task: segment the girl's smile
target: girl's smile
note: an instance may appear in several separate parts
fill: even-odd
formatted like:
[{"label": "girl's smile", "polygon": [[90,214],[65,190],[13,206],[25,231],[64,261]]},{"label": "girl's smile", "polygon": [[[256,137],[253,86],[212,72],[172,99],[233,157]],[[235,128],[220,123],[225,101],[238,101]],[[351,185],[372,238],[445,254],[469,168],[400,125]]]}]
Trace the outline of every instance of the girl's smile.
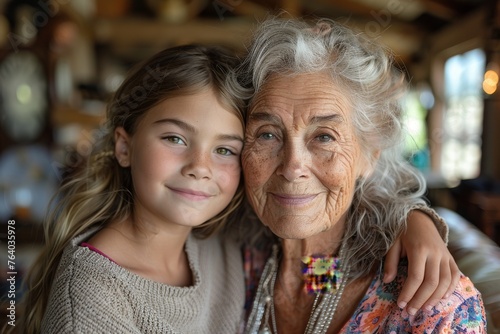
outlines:
[{"label": "girl's smile", "polygon": [[208,193],[202,191],[198,191],[189,189],[180,188],[166,187],[168,188],[174,193],[189,200],[196,201],[201,201],[206,200],[213,196],[215,196]]},{"label": "girl's smile", "polygon": [[134,133],[129,135],[123,128],[116,129],[117,155],[119,161],[124,161],[130,167],[135,194],[134,218],[159,226],[176,225],[192,227],[197,226],[213,217],[225,208],[234,196],[240,182],[240,154],[243,147],[243,126],[236,114],[221,104],[212,90],[206,89],[194,94],[177,96],[166,99],[148,111],[140,121]]}]

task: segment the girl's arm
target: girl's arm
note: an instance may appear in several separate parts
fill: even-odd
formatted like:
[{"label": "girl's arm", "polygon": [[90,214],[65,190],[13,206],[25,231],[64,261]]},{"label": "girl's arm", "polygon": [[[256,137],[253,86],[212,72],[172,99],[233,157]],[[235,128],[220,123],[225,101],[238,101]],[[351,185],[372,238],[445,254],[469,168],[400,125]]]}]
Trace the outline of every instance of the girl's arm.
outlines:
[{"label": "girl's arm", "polygon": [[423,308],[429,310],[443,298],[449,297],[457,285],[460,278],[460,271],[447,247],[448,228],[443,219],[439,217],[435,211],[425,206],[418,206],[409,213],[406,231],[399,237],[386,256],[384,267],[384,283],[390,282],[395,278],[400,257],[406,256],[408,260],[408,277],[398,299],[398,304],[401,308],[405,308],[409,314],[415,314],[418,309]]}]

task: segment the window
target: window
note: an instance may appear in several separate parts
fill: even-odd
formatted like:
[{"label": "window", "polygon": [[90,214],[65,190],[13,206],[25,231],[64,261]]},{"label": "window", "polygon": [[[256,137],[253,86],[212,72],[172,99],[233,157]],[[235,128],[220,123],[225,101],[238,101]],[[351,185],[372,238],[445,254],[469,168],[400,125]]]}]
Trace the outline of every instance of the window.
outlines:
[{"label": "window", "polygon": [[432,94],[428,88],[420,84],[416,89],[412,89],[407,95],[404,101],[404,121],[406,133],[404,152],[405,155],[409,160],[411,164],[423,172],[428,171],[430,163],[429,158],[427,126],[426,123],[427,109],[430,108],[429,103],[434,103],[429,100],[429,93],[433,101]]},{"label": "window", "polygon": [[441,173],[449,181],[474,178],[478,176],[480,171],[482,122],[483,118],[483,103],[482,86],[485,67],[485,53],[478,48],[465,53],[451,57],[445,63],[444,81],[445,87],[445,109],[443,117],[441,167]]}]

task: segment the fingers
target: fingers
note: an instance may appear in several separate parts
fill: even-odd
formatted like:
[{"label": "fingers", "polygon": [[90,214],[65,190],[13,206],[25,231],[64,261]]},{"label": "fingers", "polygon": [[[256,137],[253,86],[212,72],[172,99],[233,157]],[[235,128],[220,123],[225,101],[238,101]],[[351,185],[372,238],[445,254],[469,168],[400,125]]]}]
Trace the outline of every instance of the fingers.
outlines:
[{"label": "fingers", "polygon": [[[422,308],[429,310],[437,304],[443,297],[451,295],[453,291],[458,283],[460,275],[458,268],[451,254],[447,248],[436,228],[433,221],[423,213],[416,211],[412,211],[408,218],[406,231],[400,236],[402,250],[407,253],[408,261],[408,275],[405,283],[398,298],[398,305],[412,315]],[[392,273],[392,267],[388,268]]]},{"label": "fingers", "polygon": [[[449,262],[444,262],[437,264],[431,259],[429,259],[426,265],[426,274],[421,285],[408,303],[407,310],[409,314],[413,315],[421,308],[425,305],[425,310],[430,311],[442,298],[447,291],[451,283],[451,272],[449,266]],[[437,271],[436,268],[440,268]]]},{"label": "fingers", "polygon": [[[439,284],[434,292],[427,300],[423,305],[423,309],[429,311],[438,304],[440,300],[449,298],[455,289],[457,285],[460,278],[460,272],[454,260],[452,258],[451,261],[442,260],[440,270]],[[449,281],[449,285],[445,283]],[[425,292],[423,295],[425,296]],[[416,296],[415,294],[414,300]]]},{"label": "fingers", "polygon": [[[406,310],[410,315],[414,315],[420,309],[430,311],[440,301],[444,298],[449,297],[456,287],[460,277],[460,273],[456,264],[451,256],[447,256],[434,258],[430,256],[425,259],[425,263],[416,264],[416,266],[409,266],[408,273],[408,277],[398,299],[398,305],[403,309],[406,305]],[[418,266],[426,267],[424,276],[421,270],[417,270]],[[418,262],[417,257],[408,261]]]},{"label": "fingers", "polygon": [[392,247],[391,247],[386,255],[384,265],[384,272],[383,283],[389,283],[393,281],[397,274],[398,265],[400,260],[402,246],[399,238]]},{"label": "fingers", "polygon": [[[422,292],[430,291],[433,279],[437,283],[437,278],[432,278],[434,274],[428,272],[427,260],[426,256],[418,256],[413,258],[409,259],[408,273],[407,278],[404,284],[397,301],[399,307],[406,310],[411,314],[410,310],[414,309],[418,310],[427,299],[420,301],[423,296]],[[414,297],[420,289],[420,294],[417,295],[417,299],[414,299]]]},{"label": "fingers", "polygon": [[[456,288],[460,279],[460,275],[461,273],[456,263],[453,258],[450,265],[452,280],[450,285],[444,296],[445,299],[450,297]],[[434,306],[436,305],[435,303]]]},{"label": "fingers", "polygon": [[[412,211],[408,218],[406,231],[400,236],[402,254],[406,251],[408,259],[408,275],[398,298],[398,305],[413,316],[419,309],[430,310],[445,297],[451,295],[458,283],[460,276],[458,268],[452,256],[429,217],[422,213]],[[385,268],[384,282],[392,278],[393,268],[393,260],[391,255],[389,266]]]}]

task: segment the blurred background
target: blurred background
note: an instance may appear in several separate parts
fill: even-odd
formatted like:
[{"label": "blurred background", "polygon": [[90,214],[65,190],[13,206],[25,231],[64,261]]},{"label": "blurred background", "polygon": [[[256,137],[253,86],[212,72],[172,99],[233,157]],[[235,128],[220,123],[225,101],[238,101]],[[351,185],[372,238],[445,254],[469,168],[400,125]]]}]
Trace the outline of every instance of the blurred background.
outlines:
[{"label": "blurred background", "polygon": [[[89,154],[103,124],[106,102],[117,88],[132,65],[166,47],[189,43],[218,44],[243,56],[253,28],[267,16],[283,11],[290,17],[325,17],[338,20],[365,33],[384,44],[394,53],[399,67],[406,72],[411,83],[411,90],[405,101],[406,123],[408,134],[405,144],[407,158],[425,174],[428,184],[427,198],[432,205],[446,207],[460,213],[498,243],[500,239],[500,101],[497,89],[500,65],[500,1],[484,0],[151,0],[0,0],[0,239],[5,246],[8,219],[16,219],[17,258],[20,272],[29,265],[43,241],[41,224],[51,197],[64,175],[72,172]],[[1,253],[2,266],[6,254]]]}]

